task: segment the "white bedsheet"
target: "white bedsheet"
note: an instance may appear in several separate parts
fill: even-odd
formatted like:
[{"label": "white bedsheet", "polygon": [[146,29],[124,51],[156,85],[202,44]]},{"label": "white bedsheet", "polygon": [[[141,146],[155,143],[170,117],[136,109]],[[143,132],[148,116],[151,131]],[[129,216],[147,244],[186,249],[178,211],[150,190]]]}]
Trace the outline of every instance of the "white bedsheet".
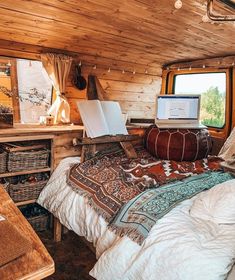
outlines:
[{"label": "white bedsheet", "polygon": [[76,157],[71,158],[67,158],[61,161],[59,165],[53,173],[47,185],[43,190],[38,198],[37,202],[48,210],[59,219],[62,224],[79,235],[84,237],[96,247],[96,253],[97,259],[103,252],[103,251],[110,247],[114,240],[118,238],[115,234],[107,229],[107,224],[103,218],[97,215],[95,211],[91,208],[87,202],[87,199],[74,192],[67,184],[66,179],[66,175],[71,165],[80,162],[80,158]]},{"label": "white bedsheet", "polygon": [[94,210],[89,206],[86,199],[73,191],[66,183],[66,175],[71,164],[79,162],[79,158],[68,158],[63,160],[53,174],[47,185],[41,193],[38,202],[60,219],[61,223],[81,236],[85,236],[88,241],[92,242],[96,248],[96,253],[98,260],[95,266],[90,273],[95,278],[99,280],[142,280],[146,279],[163,280],[216,280],[225,279],[227,274],[231,268],[235,255],[235,225],[218,225],[211,222],[193,218],[189,214],[189,210],[195,197],[182,203],[161,219],[156,224],[152,229],[148,237],[141,246],[132,241],[127,237],[117,237],[114,233],[107,229],[107,224],[102,217],[98,216]]}]

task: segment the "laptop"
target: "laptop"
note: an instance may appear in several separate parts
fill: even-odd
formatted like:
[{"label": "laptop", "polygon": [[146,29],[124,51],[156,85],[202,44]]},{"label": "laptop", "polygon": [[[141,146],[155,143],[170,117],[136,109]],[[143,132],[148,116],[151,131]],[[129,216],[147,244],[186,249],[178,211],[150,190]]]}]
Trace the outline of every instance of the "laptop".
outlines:
[{"label": "laptop", "polygon": [[156,109],[155,124],[160,128],[180,128],[197,129],[206,128],[206,126],[202,125],[199,120],[200,118],[200,101],[201,95],[188,95],[178,94],[176,95],[157,95],[156,104]]}]

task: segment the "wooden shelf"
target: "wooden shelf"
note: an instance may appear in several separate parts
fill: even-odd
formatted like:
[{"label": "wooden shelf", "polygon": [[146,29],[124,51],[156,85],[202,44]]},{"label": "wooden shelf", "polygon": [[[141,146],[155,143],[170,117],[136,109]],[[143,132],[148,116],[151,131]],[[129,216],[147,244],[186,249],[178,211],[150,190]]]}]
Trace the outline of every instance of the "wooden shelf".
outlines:
[{"label": "wooden shelf", "polygon": [[17,176],[20,175],[24,175],[36,173],[46,172],[51,171],[51,168],[49,167],[45,168],[39,169],[30,170],[26,170],[15,172],[2,173],[0,174],[0,178],[7,177]]},{"label": "wooden shelf", "polygon": [[33,199],[31,200],[24,201],[16,202],[15,203],[16,206],[21,206],[34,203],[36,202],[36,199]]}]

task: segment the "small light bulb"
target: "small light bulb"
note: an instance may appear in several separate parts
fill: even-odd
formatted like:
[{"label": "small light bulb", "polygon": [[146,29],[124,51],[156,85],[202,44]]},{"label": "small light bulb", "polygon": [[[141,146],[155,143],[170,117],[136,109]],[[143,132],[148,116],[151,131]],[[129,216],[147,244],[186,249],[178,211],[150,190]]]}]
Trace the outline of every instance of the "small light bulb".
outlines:
[{"label": "small light bulb", "polygon": [[193,70],[192,69],[192,68],[190,64],[189,71]]},{"label": "small light bulb", "polygon": [[147,68],[145,71],[145,74],[148,74]]},{"label": "small light bulb", "polygon": [[180,71],[180,67],[179,68],[178,66],[177,71]]},{"label": "small light bulb", "polygon": [[206,67],[204,63],[203,67],[205,70]]},{"label": "small light bulb", "polygon": [[133,72],[133,75],[137,74],[136,73],[135,69]]},{"label": "small light bulb", "polygon": [[96,69],[98,67],[95,65],[94,64],[93,69]]},{"label": "small light bulb", "polygon": [[181,9],[183,4],[182,5],[182,1],[180,0],[176,0],[174,5],[175,9]]},{"label": "small light bulb", "polygon": [[125,70],[122,70],[122,74],[126,73],[125,72]]},{"label": "small light bulb", "polygon": [[80,68],[82,66],[82,62],[80,60],[79,64]]},{"label": "small light bulb", "polygon": [[110,67],[108,70],[108,73],[112,72],[111,71]]}]

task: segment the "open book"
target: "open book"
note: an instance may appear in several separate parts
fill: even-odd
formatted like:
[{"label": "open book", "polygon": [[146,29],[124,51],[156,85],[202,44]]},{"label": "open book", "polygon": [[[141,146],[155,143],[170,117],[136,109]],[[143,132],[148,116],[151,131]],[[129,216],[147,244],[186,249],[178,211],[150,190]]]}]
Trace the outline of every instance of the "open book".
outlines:
[{"label": "open book", "polygon": [[101,136],[106,135],[128,134],[122,115],[120,106],[118,102],[109,101],[89,100],[77,102],[77,104],[84,126],[88,137],[92,138]]}]

